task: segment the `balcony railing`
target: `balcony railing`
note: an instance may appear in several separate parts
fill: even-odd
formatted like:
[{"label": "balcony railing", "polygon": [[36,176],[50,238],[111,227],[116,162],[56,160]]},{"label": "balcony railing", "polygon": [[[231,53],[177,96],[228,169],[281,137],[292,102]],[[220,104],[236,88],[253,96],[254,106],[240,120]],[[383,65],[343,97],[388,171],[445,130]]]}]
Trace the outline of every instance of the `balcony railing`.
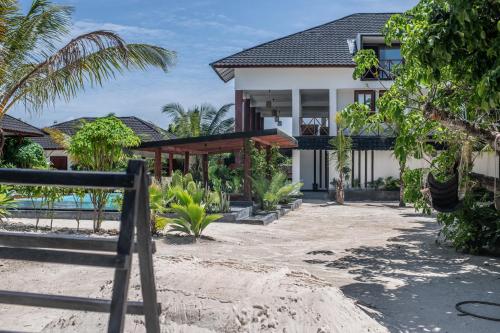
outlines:
[{"label": "balcony railing", "polygon": [[316,118],[312,118],[308,117],[308,118],[302,117],[304,118],[300,118],[300,135],[305,136],[325,136],[329,135],[328,118],[322,117]]},{"label": "balcony railing", "polygon": [[374,80],[378,79],[383,80],[394,80],[395,76],[395,67],[401,64],[404,61],[400,59],[386,59],[378,61],[380,65],[378,69],[374,68],[366,72],[362,79],[363,80]]}]

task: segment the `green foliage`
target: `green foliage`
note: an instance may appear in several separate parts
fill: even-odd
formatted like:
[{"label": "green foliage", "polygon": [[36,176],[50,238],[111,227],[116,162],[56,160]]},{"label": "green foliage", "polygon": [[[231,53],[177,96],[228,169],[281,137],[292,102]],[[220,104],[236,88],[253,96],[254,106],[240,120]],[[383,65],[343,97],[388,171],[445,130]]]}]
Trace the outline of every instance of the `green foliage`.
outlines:
[{"label": "green foliage", "polygon": [[[44,0],[35,0],[30,4],[25,13],[18,0],[3,1],[0,13],[0,47],[2,54],[0,61],[0,117],[17,103],[21,103],[29,112],[40,111],[45,107],[52,104],[59,98],[69,100],[86,87],[99,87],[107,80],[115,78],[116,74],[133,69],[145,70],[150,66],[166,71],[173,62],[176,54],[163,48],[145,44],[126,44],[122,38],[113,32],[101,30],[71,37],[71,21],[72,7],[57,4]],[[61,47],[61,41],[69,41]]]},{"label": "green foliage", "polygon": [[13,208],[16,206],[14,200],[14,195],[13,191],[9,188],[5,186],[1,186],[0,189],[0,221],[3,222],[3,219],[9,216],[10,214],[11,213],[7,210]]},{"label": "green foliage", "polygon": [[337,113],[336,117],[337,127],[337,135],[329,141],[330,145],[334,148],[331,152],[332,157],[335,158],[335,167],[338,173],[338,178],[333,180],[336,187],[336,201],[340,204],[344,204],[344,182],[348,180],[351,171],[350,166],[350,156],[352,148],[352,141],[351,137],[346,136],[344,132],[347,124],[343,113]]},{"label": "green foliage", "polygon": [[168,219],[161,215],[168,212],[167,206],[173,198],[172,196],[169,196],[168,190],[163,186],[154,180],[149,189],[150,218],[151,230],[152,234],[157,234],[165,228],[168,222]]},{"label": "green foliage", "polygon": [[276,210],[278,203],[287,203],[294,196],[300,195],[300,188],[304,185],[301,183],[288,183],[286,175],[282,172],[274,173],[270,181],[267,177],[259,178],[252,178],[252,186],[254,195],[261,209],[267,211]]},{"label": "green foliage", "polygon": [[48,168],[48,163],[45,157],[43,148],[39,144],[35,143],[28,139],[5,138],[4,153],[2,157],[2,163],[3,167],[11,165],[12,166],[20,168]]},{"label": "green foliage", "polygon": [[403,175],[403,181],[405,185],[404,192],[404,198],[406,202],[413,203],[414,209],[428,215],[432,214],[431,213],[431,206],[429,196],[426,191],[425,186],[424,176],[427,174],[424,169],[406,169]]},{"label": "green foliage", "polygon": [[232,132],[234,127],[234,118],[228,116],[233,104],[227,104],[218,109],[209,104],[204,104],[185,110],[184,107],[177,103],[171,103],[164,106],[162,112],[166,114],[171,119],[171,123],[169,127],[169,131],[179,137],[195,137],[199,136],[220,134]]},{"label": "green foliage", "polygon": [[493,197],[492,193],[481,191],[474,191],[467,194],[460,209],[452,213],[439,213],[437,220],[443,226],[441,233],[446,239],[451,241],[456,249],[475,254],[482,252],[484,250],[496,250],[500,249],[500,212],[496,210],[492,203]]},{"label": "green foliage", "polygon": [[232,169],[226,166],[223,160],[213,158],[209,160],[209,165],[208,172],[210,185],[217,191],[223,191],[227,193],[237,193],[241,192],[243,181],[242,168],[238,168]]},{"label": "green foliage", "polygon": [[140,144],[140,139],[133,131],[117,118],[113,116],[107,116],[109,117],[99,118],[94,121],[86,123],[70,138],[68,152],[73,160],[82,169],[96,171],[112,171],[122,169],[129,155],[125,151],[126,148],[133,148]]},{"label": "green foliage", "polygon": [[202,233],[207,226],[214,221],[222,217],[220,214],[207,214],[204,204],[198,202],[191,196],[187,190],[176,188],[174,193],[178,203],[173,203],[171,206],[172,211],[178,216],[176,218],[168,219],[168,224],[170,227],[169,232],[180,232],[188,235],[192,235],[196,238],[201,237]]},{"label": "green foliage", "polygon": [[290,159],[282,155],[279,151],[279,146],[271,146],[269,152],[269,157],[266,149],[259,149],[253,141],[249,141],[249,145],[251,160],[251,167],[252,177],[257,178],[265,178],[271,175],[285,171],[285,167],[291,165]]},{"label": "green foliage", "polygon": [[[109,116],[84,124],[70,139],[68,147],[68,152],[73,161],[75,161],[80,169],[94,171],[112,171],[119,170],[125,167],[126,160],[129,156],[125,151],[126,148],[133,148],[139,144],[140,140],[133,131],[117,118],[113,116]],[[90,193],[93,206],[96,213],[96,218],[94,222],[94,231],[99,231],[102,221],[102,212],[109,198],[109,191],[105,190],[91,190]]]}]

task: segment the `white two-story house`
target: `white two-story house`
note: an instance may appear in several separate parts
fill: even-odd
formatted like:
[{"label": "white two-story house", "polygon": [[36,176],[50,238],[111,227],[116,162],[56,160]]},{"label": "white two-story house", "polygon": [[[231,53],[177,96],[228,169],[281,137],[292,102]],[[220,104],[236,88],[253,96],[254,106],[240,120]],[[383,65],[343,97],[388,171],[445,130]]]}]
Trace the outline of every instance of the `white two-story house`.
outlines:
[{"label": "white two-story house", "polygon": [[[211,66],[224,82],[234,81],[236,131],[248,131],[272,128],[280,128],[295,137],[298,142],[298,148],[292,151],[292,180],[304,182],[304,190],[327,190],[332,187],[331,181],[336,175],[334,163],[328,151],[332,149],[328,142],[336,133],[336,113],[355,101],[366,103],[375,113],[375,102],[392,83],[390,76],[380,72],[381,82],[367,75],[361,80],[353,79],[354,62],[353,55],[356,50],[367,48],[375,50],[383,67],[388,68],[401,62],[400,48],[396,41],[390,46],[386,45],[381,33],[383,27],[393,13],[361,13],[350,15],[322,25],[258,45],[213,62]],[[399,168],[391,150],[394,140],[389,135],[376,135],[354,136],[349,187],[370,188],[370,183],[380,177],[399,177]],[[411,160],[410,167],[414,167],[424,162]],[[494,168],[494,163],[485,163],[486,167]],[[494,171],[485,170],[488,175]]]}]

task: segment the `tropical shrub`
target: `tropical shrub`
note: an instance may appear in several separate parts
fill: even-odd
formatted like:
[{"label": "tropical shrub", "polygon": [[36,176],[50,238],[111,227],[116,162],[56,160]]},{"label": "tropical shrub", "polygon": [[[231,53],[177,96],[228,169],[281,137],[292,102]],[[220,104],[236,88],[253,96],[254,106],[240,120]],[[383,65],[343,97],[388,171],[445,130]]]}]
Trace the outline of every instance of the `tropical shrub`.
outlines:
[{"label": "tropical shrub", "polygon": [[162,215],[168,212],[167,206],[173,198],[169,197],[169,193],[165,186],[163,186],[159,183],[157,181],[153,181],[149,188],[150,219],[151,226],[151,230],[152,234],[157,234],[165,228],[168,222],[168,219]]},{"label": "tropical shrub", "polygon": [[11,213],[7,210],[10,208],[16,207],[15,206],[13,191],[8,187],[4,186],[0,186],[0,221],[3,222],[3,219],[9,216],[10,214]]},{"label": "tropical shrub", "polygon": [[254,196],[259,205],[260,208],[266,211],[276,210],[278,203],[288,203],[290,199],[294,196],[300,195],[300,189],[303,184],[301,183],[288,183],[286,175],[282,172],[278,172],[269,179],[267,177],[259,178],[252,178],[252,184]]},{"label": "tropical shrub", "polygon": [[443,226],[440,233],[447,240],[451,241],[455,248],[462,251],[476,254],[486,250],[496,250],[500,249],[500,212],[495,209],[493,202],[493,193],[482,190],[475,190],[468,193],[465,197],[460,208],[456,211],[452,213],[438,213],[437,221]]},{"label": "tropical shrub", "polygon": [[25,138],[20,140],[17,138],[6,138],[2,158],[3,167],[9,167],[7,166],[22,168],[48,168],[48,163],[45,157],[43,148],[39,144],[35,143],[30,140]]},{"label": "tropical shrub", "polygon": [[[140,139],[133,131],[117,118],[113,116],[100,118],[92,122],[83,123],[81,128],[77,131],[73,137],[69,138],[66,147],[69,154],[80,170],[103,171],[116,171],[124,168],[129,155],[125,151],[126,148],[132,148],[136,146],[140,143]],[[99,231],[102,221],[102,212],[109,198],[110,190],[90,190],[91,201],[94,207],[96,213],[96,217],[94,221],[94,231]]]},{"label": "tropical shrub", "polygon": [[178,203],[171,203],[171,210],[175,213],[177,217],[168,219],[168,224],[170,227],[169,232],[180,232],[185,234],[194,236],[196,239],[201,237],[202,233],[207,226],[214,221],[222,217],[220,214],[207,214],[204,204],[193,199],[193,198],[187,190],[177,188],[175,191],[175,196]]},{"label": "tropical shrub", "polygon": [[291,160],[280,153],[279,147],[275,146],[271,146],[269,152],[269,156],[266,149],[259,149],[252,140],[251,142],[250,140],[249,145],[251,160],[251,169],[252,177],[257,178],[263,178],[268,177],[277,173],[284,172],[286,167],[291,165]]},{"label": "tropical shrub", "polygon": [[429,194],[425,183],[424,177],[427,175],[427,171],[424,169],[406,169],[403,175],[403,180],[405,184],[404,193],[404,198],[406,202],[412,203],[415,210],[421,212],[425,214],[430,215],[432,209]]},{"label": "tropical shrub", "polygon": [[335,166],[338,174],[338,178],[334,179],[334,184],[336,187],[336,201],[340,204],[344,204],[344,183],[349,180],[349,175],[351,171],[350,166],[350,157],[352,146],[352,140],[350,137],[346,136],[344,132],[346,124],[344,119],[340,113],[337,113],[336,117],[337,127],[337,135],[332,139],[329,142],[333,149],[331,153],[335,160],[336,161]]}]

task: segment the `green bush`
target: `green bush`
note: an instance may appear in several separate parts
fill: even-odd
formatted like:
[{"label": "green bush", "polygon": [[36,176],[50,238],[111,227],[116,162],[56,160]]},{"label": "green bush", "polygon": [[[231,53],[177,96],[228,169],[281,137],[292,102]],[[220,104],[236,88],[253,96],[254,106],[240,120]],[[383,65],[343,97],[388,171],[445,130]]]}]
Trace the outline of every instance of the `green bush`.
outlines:
[{"label": "green bush", "polygon": [[301,183],[288,183],[286,175],[282,172],[275,173],[270,180],[266,177],[258,178],[252,178],[252,184],[254,196],[262,210],[268,211],[275,210],[279,203],[288,203],[293,196],[300,195],[300,189],[303,184]]},{"label": "green bush", "polygon": [[169,232],[179,232],[199,238],[207,226],[214,221],[222,217],[220,214],[207,214],[204,204],[196,201],[187,190],[176,188],[175,191],[175,196],[178,203],[171,203],[171,209],[177,216],[176,218],[172,218],[167,220],[170,227]]},{"label": "green bush", "polygon": [[442,224],[442,229],[440,232],[446,240],[451,241],[455,248],[462,251],[477,254],[484,250],[497,251],[500,249],[500,212],[495,209],[493,202],[493,194],[484,190],[475,190],[465,196],[462,207],[453,213],[439,213],[437,219],[438,223]]},{"label": "green bush", "polygon": [[20,141],[16,138],[6,138],[2,160],[2,167],[34,168],[48,168],[48,163],[45,157],[43,148],[39,144],[35,143],[28,139],[23,139]]}]

